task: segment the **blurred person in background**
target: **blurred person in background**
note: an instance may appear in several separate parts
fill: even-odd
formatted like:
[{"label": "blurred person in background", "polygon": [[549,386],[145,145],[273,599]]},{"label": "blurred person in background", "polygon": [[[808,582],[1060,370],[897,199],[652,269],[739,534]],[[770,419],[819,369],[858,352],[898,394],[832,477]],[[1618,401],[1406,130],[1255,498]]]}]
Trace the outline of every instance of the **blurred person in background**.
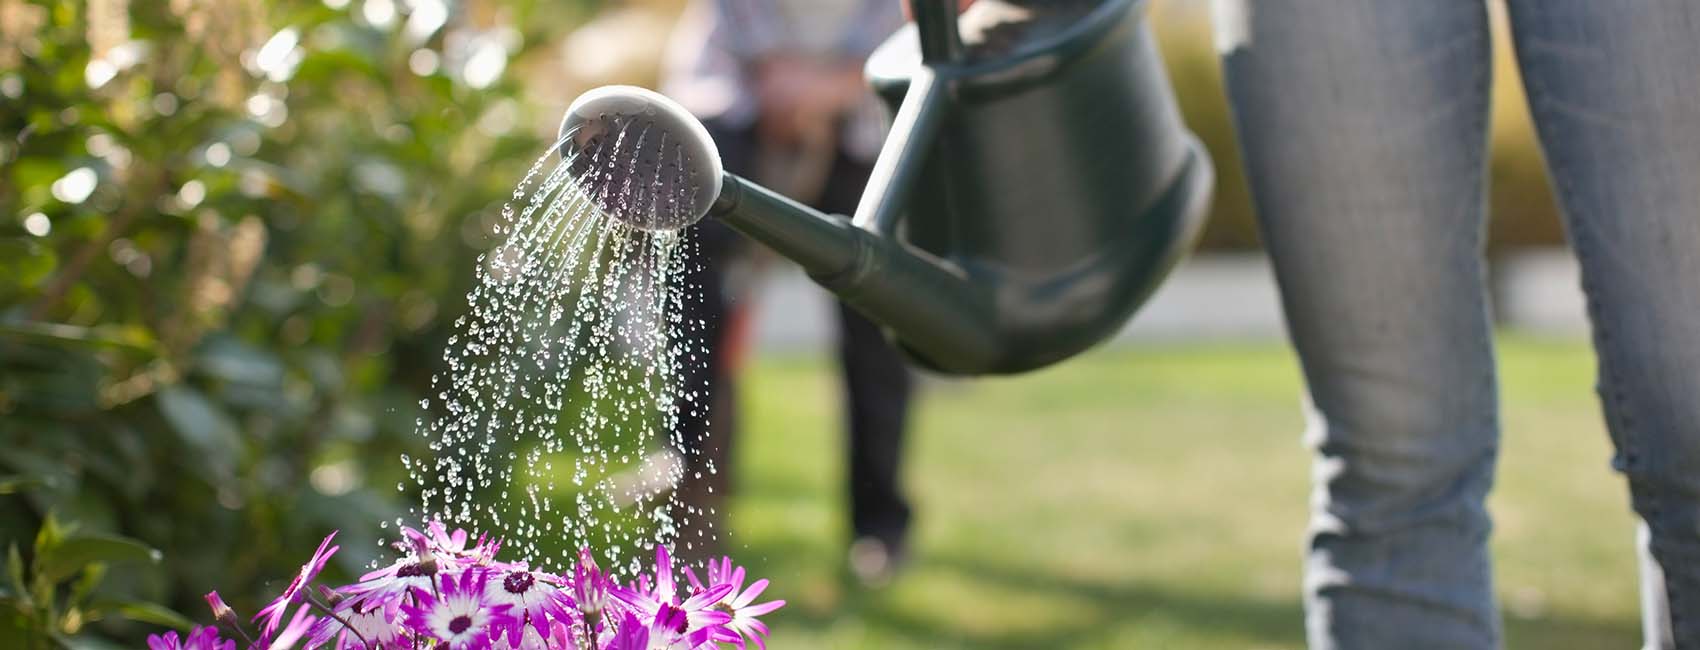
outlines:
[{"label": "blurred person in background", "polygon": [[[702,119],[717,144],[726,170],[751,178],[827,213],[853,213],[885,135],[886,112],[864,82],[861,69],[868,54],[903,23],[902,9],[895,0],[691,0],[674,33],[663,76],[663,90]],[[848,486],[852,538],[848,563],[854,576],[871,586],[885,583],[904,560],[911,512],[898,481],[903,437],[913,389],[909,368],[875,324],[838,302],[839,348],[847,412]],[[689,272],[704,294],[696,306],[704,326],[699,338],[708,351],[708,364],[687,370],[687,390],[710,395],[707,415],[693,404],[682,405],[681,433],[688,449],[681,502],[689,508],[720,507],[726,493],[728,448],[734,427],[732,408],[739,320],[728,297],[727,267],[743,242],[724,225],[709,219],[699,226]],[[681,548],[704,536],[703,523],[685,526]],[[692,481],[698,464],[719,470]]]},{"label": "blurred person in background", "polygon": [[[1499,447],[1499,413],[1483,248],[1490,53],[1489,11],[1483,1],[1217,0],[1218,43],[1264,238],[1274,263],[1292,339],[1307,379],[1315,481],[1306,584],[1307,629],[1311,648],[1497,648],[1503,643],[1490,570],[1488,497]],[[1599,362],[1599,391],[1616,452],[1612,466],[1628,478],[1633,508],[1640,516],[1645,637],[1648,648],[1700,648],[1700,182],[1700,4],[1687,1],[1508,0],[1507,6],[1525,88],[1572,245],[1579,257]]]}]

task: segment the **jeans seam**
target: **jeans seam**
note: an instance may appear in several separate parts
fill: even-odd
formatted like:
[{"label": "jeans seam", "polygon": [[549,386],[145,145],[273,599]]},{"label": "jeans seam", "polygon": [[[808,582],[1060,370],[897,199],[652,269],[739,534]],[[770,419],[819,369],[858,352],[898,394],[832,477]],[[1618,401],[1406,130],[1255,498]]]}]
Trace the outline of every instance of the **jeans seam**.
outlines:
[{"label": "jeans seam", "polygon": [[[1488,60],[1477,66],[1473,83],[1481,105],[1478,110],[1472,110],[1471,137],[1480,141],[1467,143],[1464,151],[1474,151],[1474,159],[1469,163],[1479,170],[1475,183],[1475,195],[1469,208],[1478,214],[1476,229],[1475,255],[1485,257],[1489,233],[1488,198],[1490,190],[1489,179],[1493,71],[1492,58],[1492,36],[1487,17],[1483,15],[1477,42],[1486,44]],[[1491,401],[1493,408],[1488,417],[1493,436],[1492,447],[1493,460],[1488,473],[1490,485],[1496,472],[1502,434],[1499,419],[1499,401],[1496,363],[1485,363],[1483,382],[1494,394]],[[1480,315],[1491,323],[1493,307],[1488,266],[1483,262],[1479,266],[1478,289],[1483,295],[1482,303],[1487,313]],[[1489,354],[1492,355],[1493,341],[1491,330],[1488,339]],[[1488,524],[1490,532],[1494,526],[1490,517]],[[1480,10],[1485,13],[1488,8],[1484,5]]]},{"label": "jeans seam", "polygon": [[[1477,215],[1473,246],[1478,257],[1485,256],[1488,231],[1487,211],[1489,151],[1491,144],[1491,98],[1493,67],[1491,63],[1491,33],[1488,29],[1487,16],[1483,16],[1478,28],[1482,31],[1473,42],[1486,44],[1488,61],[1482,61],[1477,65],[1471,83],[1475,98],[1470,108],[1471,122],[1467,137],[1473,140],[1462,143],[1464,151],[1473,152],[1468,163],[1479,171],[1472,181],[1474,189],[1471,202],[1465,207]],[[1490,488],[1497,465],[1500,443],[1496,365],[1490,362],[1485,365],[1484,383],[1495,393],[1492,400],[1493,410],[1490,414],[1492,437],[1492,460],[1487,471]],[[1503,624],[1491,596],[1486,611],[1482,612],[1494,645],[1503,645]],[[1487,313],[1476,316],[1491,319],[1492,309],[1487,264],[1478,264],[1477,290],[1482,293],[1482,303]],[[1482,543],[1486,543],[1486,535],[1491,534],[1493,523],[1482,502],[1483,513],[1487,527]],[[1493,343],[1490,330],[1488,342],[1490,356]],[[1481,11],[1486,14],[1488,8],[1483,4]]]}]

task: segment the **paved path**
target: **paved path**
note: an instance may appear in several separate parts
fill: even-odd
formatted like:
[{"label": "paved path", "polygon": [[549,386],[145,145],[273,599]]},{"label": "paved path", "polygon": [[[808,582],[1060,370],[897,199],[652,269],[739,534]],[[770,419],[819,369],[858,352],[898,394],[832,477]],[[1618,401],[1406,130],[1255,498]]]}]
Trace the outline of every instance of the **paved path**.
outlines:
[{"label": "paved path", "polygon": [[[1256,253],[1220,254],[1196,255],[1183,264],[1116,338],[1116,342],[1279,340],[1284,334],[1277,293],[1266,258]],[[1575,262],[1566,251],[1539,250],[1500,256],[1494,268],[1495,305],[1503,326],[1541,334],[1578,337],[1586,334],[1582,296],[1578,290]],[[760,277],[755,303],[754,347],[762,351],[796,351],[830,345],[835,332],[827,296],[794,267],[782,265]]]}]

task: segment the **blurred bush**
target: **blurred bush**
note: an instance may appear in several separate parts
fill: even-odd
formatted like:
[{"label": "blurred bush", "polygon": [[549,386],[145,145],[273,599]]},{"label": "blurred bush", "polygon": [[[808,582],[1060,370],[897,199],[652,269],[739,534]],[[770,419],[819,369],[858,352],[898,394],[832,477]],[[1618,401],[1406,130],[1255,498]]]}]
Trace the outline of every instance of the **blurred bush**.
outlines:
[{"label": "blurred bush", "polygon": [[[537,60],[597,3],[593,0],[294,0],[0,0],[0,547],[15,546],[28,566],[50,514],[91,535],[123,536],[166,552],[165,562],[114,565],[94,589],[111,598],[156,600],[204,621],[200,593],[219,587],[240,611],[251,612],[331,528],[342,528],[341,578],[355,572],[378,551],[376,522],[398,515],[399,454],[424,446],[413,428],[452,322],[510,188],[545,145],[530,128],[554,117],[527,101],[509,66]],[[29,620],[16,587],[0,587],[0,638],[18,638]],[[82,631],[134,641],[144,629],[109,620]]]}]

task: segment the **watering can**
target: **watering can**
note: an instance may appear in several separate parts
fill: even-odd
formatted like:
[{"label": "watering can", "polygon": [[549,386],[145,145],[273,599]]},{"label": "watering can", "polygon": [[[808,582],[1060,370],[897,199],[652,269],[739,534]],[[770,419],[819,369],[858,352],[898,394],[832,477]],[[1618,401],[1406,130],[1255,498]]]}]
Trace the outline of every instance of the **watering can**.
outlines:
[{"label": "watering can", "polygon": [[1012,374],[1040,368],[1071,357],[1116,333],[1192,246],[1204,218],[1214,175],[1201,145],[1182,123],[1140,0],[981,0],[959,18],[953,0],[909,0],[914,21],[884,42],[867,61],[866,77],[895,110],[893,124],[854,216],[826,215],[722,169],[714,144],[701,124],[675,103],[652,91],[619,86],[594,89],[573,102],[562,125],[563,153],[576,161],[573,176],[609,215],[645,230],[677,229],[706,217],[717,219],[799,264],[814,280],[884,328],[918,365],[949,374]]}]

